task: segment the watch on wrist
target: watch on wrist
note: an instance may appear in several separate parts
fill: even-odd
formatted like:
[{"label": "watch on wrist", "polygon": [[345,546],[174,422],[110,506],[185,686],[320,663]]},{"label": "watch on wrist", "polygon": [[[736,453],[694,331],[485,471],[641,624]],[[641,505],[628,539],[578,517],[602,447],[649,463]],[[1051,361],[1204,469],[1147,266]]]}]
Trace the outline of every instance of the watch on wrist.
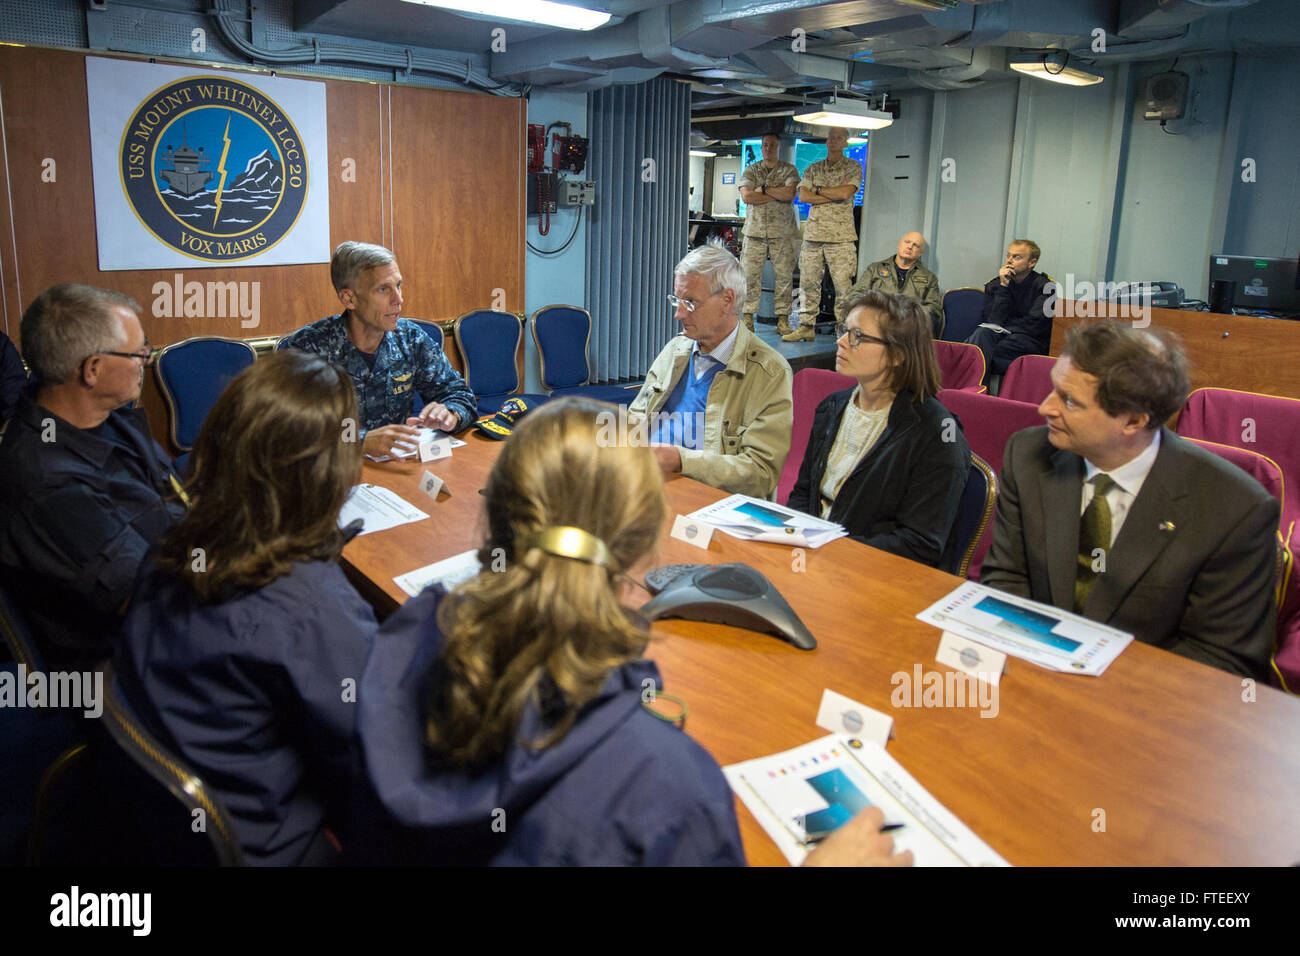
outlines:
[{"label": "watch on wrist", "polygon": [[815,194],[820,196],[821,192],[821,187],[816,185],[815,190]]},{"label": "watch on wrist", "polygon": [[765,184],[761,186],[760,187],[760,193],[766,195],[766,186]]}]

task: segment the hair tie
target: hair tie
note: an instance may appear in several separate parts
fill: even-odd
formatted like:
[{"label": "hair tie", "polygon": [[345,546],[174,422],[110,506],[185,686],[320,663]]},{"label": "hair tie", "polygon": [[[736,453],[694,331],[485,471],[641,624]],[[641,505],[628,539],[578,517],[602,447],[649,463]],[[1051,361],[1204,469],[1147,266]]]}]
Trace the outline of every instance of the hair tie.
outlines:
[{"label": "hair tie", "polygon": [[609,566],[611,559],[611,553],[603,540],[580,528],[569,526],[554,526],[534,533],[523,539],[521,544],[525,553],[530,549],[535,548],[552,555],[579,560],[598,566]]}]

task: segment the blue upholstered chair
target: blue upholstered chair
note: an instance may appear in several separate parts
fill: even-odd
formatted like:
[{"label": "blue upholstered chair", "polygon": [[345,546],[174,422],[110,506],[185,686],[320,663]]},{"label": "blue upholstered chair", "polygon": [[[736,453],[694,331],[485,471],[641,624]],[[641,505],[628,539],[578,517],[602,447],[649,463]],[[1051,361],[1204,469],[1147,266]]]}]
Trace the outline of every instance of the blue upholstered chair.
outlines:
[{"label": "blue upholstered chair", "polygon": [[[241,845],[228,811],[196,772],[185,761],[158,741],[137,719],[110,672],[105,673],[103,718],[90,722],[88,742],[70,749],[51,766],[42,780],[29,842],[28,863],[35,865],[57,865],[236,866],[242,863]],[[201,818],[203,828],[193,826]]]},{"label": "blue upholstered chair", "polygon": [[629,405],[641,386],[590,385],[590,370],[588,351],[591,329],[591,314],[583,308],[564,305],[550,305],[537,310],[531,317],[532,333],[538,352],[542,385],[554,397],[577,395],[621,405]]},{"label": "blue upholstered chair", "polygon": [[[39,783],[46,770],[59,755],[78,742],[80,735],[74,712],[50,708],[0,707],[0,767],[4,767],[4,784],[0,789],[0,865],[21,865]],[[48,671],[24,615],[5,589],[0,586],[0,632],[12,661],[0,663],[0,672],[4,672],[20,694],[26,693],[28,674]]]},{"label": "blue upholstered chair", "polygon": [[417,319],[408,319],[422,329],[440,348],[445,348],[445,337],[442,328],[438,323],[430,321]]},{"label": "blue upholstered chair", "polygon": [[[417,319],[409,319],[430,337],[439,348],[445,350],[445,335],[440,325],[435,322]],[[416,394],[413,399],[414,403],[412,415],[418,417],[425,404],[420,394]]]},{"label": "blue upholstered chair", "polygon": [[981,323],[984,297],[983,289],[974,287],[962,287],[948,290],[943,297],[945,324],[941,339],[950,342],[964,342]]},{"label": "blue upholstered chair", "polygon": [[[523,326],[516,314],[480,308],[464,314],[456,320],[455,331],[464,361],[464,378],[477,397],[479,415],[492,414],[499,410],[504,401],[518,393],[520,384],[517,361],[522,345]],[[521,395],[533,405],[544,402],[550,397],[545,395]]]},{"label": "blue upholstered chair", "polygon": [[233,378],[256,361],[256,351],[242,340],[219,337],[196,337],[164,347],[158,355],[155,370],[160,390],[169,410],[171,440],[181,452],[191,452],[204,421],[219,395]]},{"label": "blue upholstered chair", "polygon": [[954,563],[945,569],[961,577],[966,576],[972,560],[985,535],[990,529],[996,505],[997,491],[997,478],[988,464],[977,455],[972,454],[968,478],[963,490],[953,532],[955,536]]}]

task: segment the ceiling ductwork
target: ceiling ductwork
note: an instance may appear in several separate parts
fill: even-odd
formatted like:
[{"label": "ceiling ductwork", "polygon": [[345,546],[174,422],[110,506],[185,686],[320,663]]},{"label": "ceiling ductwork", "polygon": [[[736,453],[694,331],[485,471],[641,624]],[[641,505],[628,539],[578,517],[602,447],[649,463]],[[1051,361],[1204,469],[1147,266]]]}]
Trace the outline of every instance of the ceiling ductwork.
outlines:
[{"label": "ceiling ductwork", "polygon": [[927,89],[945,91],[965,88],[983,83],[985,74],[993,70],[1003,71],[1006,67],[1006,53],[1003,48],[981,47],[970,51],[970,63],[966,66],[924,71],[909,71],[907,75],[916,85]]},{"label": "ceiling ductwork", "polygon": [[1139,37],[1148,31],[1154,35],[1175,33],[1178,27],[1185,26],[1213,14],[1255,6],[1260,0],[1121,0],[1117,31],[1121,35]]},{"label": "ceiling ductwork", "polygon": [[[429,55],[411,47],[472,53],[488,64],[488,76],[470,78],[503,93],[530,87],[587,91],[667,75],[696,82],[696,108],[742,113],[837,90],[860,94],[897,93],[908,89],[957,90],[989,82],[1010,82],[1020,76],[1007,68],[1008,52],[1062,50],[1094,66],[1203,53],[1252,53],[1300,49],[1300,0],[935,0],[943,9],[928,9],[914,0],[581,0],[615,15],[610,25],[584,33],[507,23],[508,47],[489,52],[485,21],[395,0],[293,0],[298,28],[336,36],[307,50],[255,50],[267,62],[299,61],[302,57],[344,60],[348,36],[397,45],[385,60],[422,67]],[[254,0],[214,0],[224,28],[237,34],[249,20],[237,20]],[[439,70],[456,61],[430,59],[428,69]],[[230,42],[241,49],[254,49],[238,37]],[[458,62],[462,77],[470,67]]]}]

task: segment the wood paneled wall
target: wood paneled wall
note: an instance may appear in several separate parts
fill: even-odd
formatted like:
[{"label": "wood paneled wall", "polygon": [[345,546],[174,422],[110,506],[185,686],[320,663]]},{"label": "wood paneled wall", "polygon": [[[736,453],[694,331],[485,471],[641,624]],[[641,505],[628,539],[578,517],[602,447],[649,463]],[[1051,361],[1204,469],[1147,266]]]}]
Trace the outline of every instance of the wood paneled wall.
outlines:
[{"label": "wood paneled wall", "polygon": [[[1176,333],[1181,339],[1191,364],[1192,388],[1215,386],[1300,399],[1300,322],[1255,317],[1152,308],[1150,318],[1152,325],[1164,327]],[[1059,355],[1068,328],[1077,323],[1088,324],[1096,319],[1089,317],[1068,318],[1058,315],[1053,324],[1050,354]],[[1075,316],[1096,307],[1096,303],[1073,303]],[[1059,312],[1065,303],[1057,303]]]},{"label": "wood paneled wall", "polygon": [[[473,308],[493,306],[493,290],[503,289],[507,311],[524,309],[524,101],[515,98],[326,79],[329,157],[315,159],[316,175],[329,175],[331,247],[347,239],[377,242],[395,250],[404,276],[405,315],[447,321]],[[283,334],[339,309],[326,264],[100,272],[98,267],[85,69],[83,52],[29,47],[0,47],[0,107],[3,111],[3,167],[0,174],[0,299],[6,331],[17,342],[21,311],[44,287],[71,280],[117,289],[136,298],[143,306],[142,325],[156,347],[197,335],[260,336]],[[260,319],[257,328],[242,328],[238,317],[159,318],[152,314],[153,285],[171,281],[178,270],[190,281],[260,281]],[[44,158],[56,160],[56,182],[41,182]],[[343,182],[343,159],[355,160],[355,181]]]}]

